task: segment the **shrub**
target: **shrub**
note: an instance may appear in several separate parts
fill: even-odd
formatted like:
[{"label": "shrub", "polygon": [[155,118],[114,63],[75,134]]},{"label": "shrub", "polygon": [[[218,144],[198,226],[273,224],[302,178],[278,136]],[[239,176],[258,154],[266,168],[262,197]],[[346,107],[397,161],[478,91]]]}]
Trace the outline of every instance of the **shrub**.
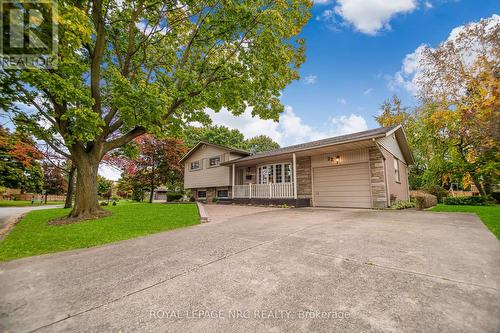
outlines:
[{"label": "shrub", "polygon": [[402,209],[413,208],[417,205],[413,202],[409,201],[399,201],[395,203],[391,206],[391,209],[399,210]]},{"label": "shrub", "polygon": [[417,209],[420,210],[431,207],[437,205],[437,197],[434,195],[421,191],[411,191],[411,198],[414,199],[416,206]]},{"label": "shrub", "polygon": [[214,197],[213,199],[212,197],[212,202],[216,203],[220,200],[219,199],[218,197]]},{"label": "shrub", "polygon": [[108,206],[108,202],[106,201],[102,201],[98,204],[100,204],[100,206]]},{"label": "shrub", "polygon": [[112,205],[115,206],[117,205],[117,202],[115,201],[113,201]]},{"label": "shrub", "polygon": [[444,204],[449,205],[466,205],[479,206],[486,205],[491,198],[487,196],[462,196],[460,197],[449,197],[445,198],[444,203]]},{"label": "shrub", "polygon": [[183,197],[183,194],[179,193],[167,193],[167,202],[177,201]]},{"label": "shrub", "polygon": [[112,196],[111,199],[111,200],[116,202],[120,201],[121,198],[120,197],[115,195],[116,196]]},{"label": "shrub", "polygon": [[144,197],[144,192],[142,188],[140,188],[136,187],[138,188],[133,188],[132,196],[132,200],[138,202],[143,201]]},{"label": "shrub", "polygon": [[438,202],[443,202],[443,199],[447,197],[449,195],[449,191],[445,189],[438,185],[429,185],[422,188],[423,191],[433,195],[437,197]]},{"label": "shrub", "polygon": [[189,199],[190,202],[195,202],[196,201],[195,197],[191,196]]},{"label": "shrub", "polygon": [[497,204],[500,203],[500,192],[493,192],[491,195],[494,200],[495,200]]}]

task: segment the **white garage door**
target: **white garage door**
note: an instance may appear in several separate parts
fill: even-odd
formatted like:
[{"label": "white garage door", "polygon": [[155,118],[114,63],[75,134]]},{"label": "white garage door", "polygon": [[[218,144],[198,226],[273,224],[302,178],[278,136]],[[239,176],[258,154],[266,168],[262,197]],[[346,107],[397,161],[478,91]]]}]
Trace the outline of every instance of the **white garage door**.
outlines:
[{"label": "white garage door", "polygon": [[343,207],[370,208],[371,204],[369,172],[368,162],[345,165],[313,168],[313,184],[314,206]]}]

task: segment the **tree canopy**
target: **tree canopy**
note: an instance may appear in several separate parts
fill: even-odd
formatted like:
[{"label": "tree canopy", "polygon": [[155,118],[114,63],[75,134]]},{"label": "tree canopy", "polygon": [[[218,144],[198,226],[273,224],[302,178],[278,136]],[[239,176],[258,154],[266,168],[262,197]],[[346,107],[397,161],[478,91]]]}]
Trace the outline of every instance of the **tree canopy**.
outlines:
[{"label": "tree canopy", "polygon": [[41,164],[44,155],[38,150],[33,141],[27,134],[20,131],[12,133],[0,126],[0,186],[10,188],[21,189],[22,192],[29,192],[40,193],[43,187],[44,176]]},{"label": "tree canopy", "polygon": [[273,139],[268,136],[264,135],[260,135],[249,139],[245,142],[246,145],[246,149],[253,153],[257,153],[262,152],[273,150],[280,148],[280,145],[273,140]]},{"label": "tree canopy", "polygon": [[150,194],[149,202],[153,201],[154,190],[161,185],[165,185],[172,187],[182,182],[184,167],[178,161],[186,154],[188,150],[180,139],[171,138],[159,139],[147,134],[133,140],[138,151],[133,158],[127,159],[122,168],[123,170],[122,177],[129,178],[129,184],[134,184],[134,186],[149,190]]},{"label": "tree canopy", "polygon": [[[208,118],[204,110],[208,108],[218,111],[224,107],[236,116],[251,106],[253,115],[266,119],[277,119],[284,108],[279,99],[281,90],[293,80],[298,78],[298,69],[304,60],[304,41],[296,37],[309,18],[310,0],[291,0],[279,1],[261,0],[245,2],[212,0],[202,1],[166,1],[144,0],[132,1],[92,0],[84,2],[59,2],[59,41],[58,68],[28,71],[2,70],[0,76],[2,105],[15,114],[17,123],[47,142],[56,151],[72,160],[78,169],[75,207],[70,215],[75,218],[86,218],[105,213],[98,205],[96,187],[98,165],[104,155],[147,132],[159,135],[166,133],[173,135],[185,124],[192,121],[206,122]],[[19,103],[30,105],[34,109],[18,107]]]},{"label": "tree canopy", "polygon": [[424,47],[419,65],[422,69],[414,80],[420,101],[420,105],[413,109],[403,107],[399,98],[395,97],[381,105],[381,114],[375,118],[383,126],[398,124],[404,125],[415,159],[415,164],[410,171],[410,183],[412,187],[449,184],[451,181],[461,183],[463,187],[468,187],[472,182],[483,195],[492,192],[492,187],[499,183],[500,155],[499,151],[500,143],[500,74],[497,67],[500,62],[500,25],[491,25],[489,20],[483,20],[478,23],[469,25],[458,31],[455,37],[435,48]]}]

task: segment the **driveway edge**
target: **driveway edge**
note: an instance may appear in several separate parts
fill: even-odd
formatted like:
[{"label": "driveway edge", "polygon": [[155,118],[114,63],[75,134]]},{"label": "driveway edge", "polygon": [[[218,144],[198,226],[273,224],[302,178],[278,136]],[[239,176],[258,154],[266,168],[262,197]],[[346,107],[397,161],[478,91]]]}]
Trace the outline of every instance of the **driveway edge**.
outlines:
[{"label": "driveway edge", "polygon": [[201,222],[204,223],[210,222],[210,218],[208,213],[203,204],[199,202],[196,202],[198,209],[199,214]]}]

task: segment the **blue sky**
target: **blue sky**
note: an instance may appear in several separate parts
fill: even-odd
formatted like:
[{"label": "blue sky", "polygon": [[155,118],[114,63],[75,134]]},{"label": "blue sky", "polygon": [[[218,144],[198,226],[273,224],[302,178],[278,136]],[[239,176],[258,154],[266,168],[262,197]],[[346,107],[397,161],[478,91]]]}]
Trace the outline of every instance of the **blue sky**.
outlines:
[{"label": "blue sky", "polygon": [[[377,127],[374,117],[378,112],[380,104],[395,93],[402,98],[406,105],[412,106],[417,102],[412,96],[411,89],[412,67],[418,58],[411,56],[420,45],[426,44],[434,47],[448,38],[452,30],[466,24],[498,14],[500,6],[498,1],[390,0],[317,0],[312,10],[312,17],[300,35],[306,40],[307,58],[300,70],[302,79],[289,85],[283,92],[282,102],[287,106],[279,125],[253,118],[248,113],[237,119],[224,112],[212,115],[213,122],[240,129],[247,137],[262,133],[270,135],[282,145],[286,145],[371,128]],[[404,58],[408,60],[403,67]]]}]

